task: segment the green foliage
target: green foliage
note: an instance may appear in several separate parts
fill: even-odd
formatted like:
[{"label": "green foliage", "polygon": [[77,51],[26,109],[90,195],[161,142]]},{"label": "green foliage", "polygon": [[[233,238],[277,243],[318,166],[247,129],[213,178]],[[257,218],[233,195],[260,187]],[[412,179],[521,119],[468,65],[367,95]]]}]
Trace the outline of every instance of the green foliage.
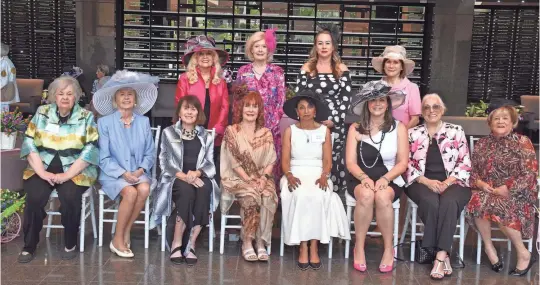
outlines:
[{"label": "green foliage", "polygon": [[295,96],[294,88],[290,87],[288,87],[286,91],[286,98],[287,100]]},{"label": "green foliage", "polygon": [[483,101],[481,99],[479,103],[470,103],[466,108],[465,115],[468,117],[487,117],[488,113],[487,115],[486,111],[489,105]]}]

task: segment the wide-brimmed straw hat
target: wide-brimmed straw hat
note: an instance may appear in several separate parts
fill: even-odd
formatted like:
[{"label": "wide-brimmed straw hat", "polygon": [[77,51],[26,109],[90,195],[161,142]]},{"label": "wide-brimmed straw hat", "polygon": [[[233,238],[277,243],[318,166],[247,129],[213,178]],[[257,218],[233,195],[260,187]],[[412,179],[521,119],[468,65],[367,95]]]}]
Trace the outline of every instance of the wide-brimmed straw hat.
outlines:
[{"label": "wide-brimmed straw hat", "polygon": [[297,120],[299,120],[296,110],[298,103],[301,99],[308,99],[315,104],[316,111],[316,115],[314,119],[319,122],[327,120],[330,113],[329,107],[324,103],[322,101],[314,92],[309,89],[304,89],[299,91],[295,96],[287,100],[284,104],[283,109],[285,114],[290,118]]},{"label": "wide-brimmed straw hat", "polygon": [[182,63],[186,66],[188,65],[192,55],[198,52],[205,50],[210,50],[214,51],[218,54],[220,63],[223,67],[229,58],[229,54],[225,51],[216,47],[215,41],[212,37],[203,35],[199,35],[197,36],[191,36],[187,41],[185,45],[186,49],[183,57],[182,58]]},{"label": "wide-brimmed straw hat", "polygon": [[394,46],[387,46],[381,55],[372,59],[372,65],[374,69],[380,73],[384,73],[384,69],[383,62],[386,59],[392,59],[399,60],[403,61],[404,66],[403,68],[405,71],[406,77],[413,72],[415,65],[414,61],[407,58],[406,49],[402,46],[396,45]]},{"label": "wide-brimmed straw hat", "polygon": [[390,97],[392,105],[393,110],[397,108],[402,105],[405,101],[406,94],[400,90],[391,90],[391,86],[388,85],[385,81],[381,80],[373,81],[365,83],[359,93],[353,96],[351,103],[349,112],[353,115],[359,116],[363,109],[364,104],[368,101],[384,97]]},{"label": "wide-brimmed straw hat", "polygon": [[156,85],[159,81],[159,77],[146,74],[126,70],[122,70],[116,72],[104,85],[104,86],[95,93],[92,100],[95,109],[103,116],[114,113],[116,109],[113,105],[115,93],[122,88],[131,88],[135,90],[137,95],[137,103],[133,111],[138,114],[142,115],[148,112],[152,108],[156,101],[158,95],[158,91]]}]

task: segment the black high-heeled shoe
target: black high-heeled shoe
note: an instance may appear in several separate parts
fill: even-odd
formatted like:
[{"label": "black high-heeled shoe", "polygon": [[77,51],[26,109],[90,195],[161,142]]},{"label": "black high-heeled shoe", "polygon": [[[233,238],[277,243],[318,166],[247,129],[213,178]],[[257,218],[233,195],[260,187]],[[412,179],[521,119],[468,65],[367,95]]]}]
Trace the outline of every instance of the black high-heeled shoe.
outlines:
[{"label": "black high-heeled shoe", "polygon": [[[198,260],[198,258],[190,258],[186,257],[185,259],[186,263],[188,266],[192,266],[196,264]],[[195,250],[192,248],[190,248],[190,252],[194,255],[196,255]]]},{"label": "black high-heeled shoe", "polygon": [[310,268],[310,263],[305,263],[297,262],[297,265],[300,270],[304,271]]},{"label": "black high-heeled shoe", "polygon": [[503,264],[499,257],[499,261],[496,263],[491,265],[491,269],[496,272],[500,272],[501,271],[503,267]]},{"label": "black high-heeled shoe", "polygon": [[[176,264],[178,265],[183,263],[184,261],[184,256],[179,256],[181,257],[170,257],[170,261],[174,264]],[[179,251],[181,252],[181,247],[175,247],[171,252],[170,256],[171,256],[175,253]]]},{"label": "black high-heeled shoe", "polygon": [[536,261],[536,257],[531,253],[531,257],[528,266],[523,270],[518,269],[517,267],[510,271],[509,274],[509,275],[516,276],[521,276],[526,275]]}]

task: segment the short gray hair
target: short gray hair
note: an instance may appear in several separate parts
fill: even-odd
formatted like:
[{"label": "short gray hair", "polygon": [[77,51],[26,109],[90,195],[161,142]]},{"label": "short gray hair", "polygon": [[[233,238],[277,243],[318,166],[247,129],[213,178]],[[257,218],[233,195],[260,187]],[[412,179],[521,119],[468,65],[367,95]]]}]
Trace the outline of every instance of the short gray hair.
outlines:
[{"label": "short gray hair", "polygon": [[110,70],[109,69],[108,65],[103,64],[99,64],[97,67],[97,70],[101,72],[106,76],[109,75]]},{"label": "short gray hair", "polygon": [[1,43],[0,46],[0,56],[7,56],[10,50],[10,49],[9,45],[5,44],[6,43]]},{"label": "short gray hair", "polygon": [[446,113],[447,109],[447,108],[444,102],[440,96],[439,94],[435,93],[428,93],[430,94],[426,94],[422,99],[421,105],[423,105],[426,100],[432,98],[434,98],[438,100],[440,105],[443,107],[443,114]]},{"label": "short gray hair", "polygon": [[48,88],[48,96],[47,101],[50,103],[55,103],[56,97],[55,97],[57,92],[63,90],[71,85],[75,92],[74,97],[75,95],[75,105],[82,96],[82,90],[79,83],[75,78],[68,76],[60,76],[51,83]]}]

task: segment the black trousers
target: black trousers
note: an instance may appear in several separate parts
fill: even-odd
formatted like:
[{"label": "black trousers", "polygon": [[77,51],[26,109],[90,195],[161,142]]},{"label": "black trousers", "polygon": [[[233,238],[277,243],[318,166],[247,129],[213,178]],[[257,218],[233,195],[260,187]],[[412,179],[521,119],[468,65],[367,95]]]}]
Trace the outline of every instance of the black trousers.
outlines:
[{"label": "black trousers", "polygon": [[[61,222],[64,227],[64,237],[65,247],[70,249],[77,245],[77,238],[80,224],[82,201],[82,195],[89,187],[78,186],[70,180],[63,183],[52,186],[35,174],[23,182],[23,187],[26,193],[26,198],[23,227],[24,239],[25,244],[23,250],[31,253],[35,252],[39,240],[40,232],[43,227],[43,221],[46,216],[45,208],[52,190],[56,187],[61,205],[59,211],[61,214]],[[50,166],[48,171],[52,172]]]},{"label": "black trousers", "polygon": [[418,206],[418,213],[424,225],[424,234],[422,242],[422,247],[435,248],[450,252],[453,242],[453,236],[455,232],[457,223],[463,209],[467,204],[471,197],[471,189],[455,184],[451,185],[441,194],[434,193],[427,186],[415,182],[404,191]]},{"label": "black trousers", "polygon": [[209,224],[210,201],[212,193],[212,184],[209,178],[201,178],[204,184],[202,188],[197,188],[190,184],[179,179],[176,179],[173,185],[172,192],[172,199],[175,204],[175,208],[169,218],[167,224],[167,240],[171,246],[174,235],[174,229],[177,217],[181,218],[185,222],[186,226],[182,240],[183,251],[189,240],[191,229],[195,226],[205,226]]},{"label": "black trousers", "polygon": [[221,187],[220,174],[220,158],[221,146],[216,146],[214,149],[214,161],[216,172],[214,178],[218,186]]}]

